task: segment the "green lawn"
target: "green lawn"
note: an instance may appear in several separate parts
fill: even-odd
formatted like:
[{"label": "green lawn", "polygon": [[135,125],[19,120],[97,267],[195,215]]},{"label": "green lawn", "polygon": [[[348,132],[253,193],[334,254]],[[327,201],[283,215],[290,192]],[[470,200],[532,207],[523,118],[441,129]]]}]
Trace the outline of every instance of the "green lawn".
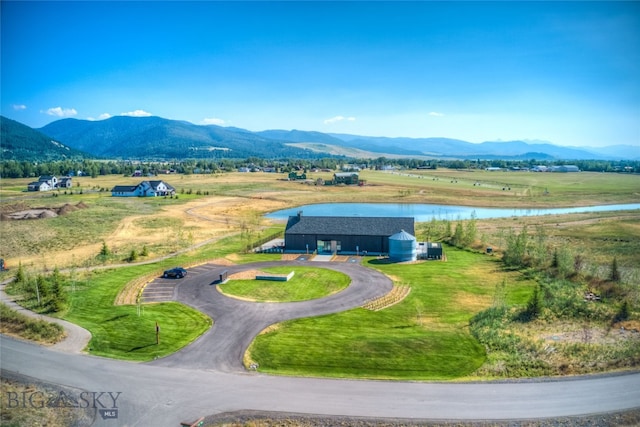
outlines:
[{"label": "green lawn", "polygon": [[275,267],[263,269],[264,272],[274,274],[288,274],[293,270],[294,276],[288,281],[250,280],[232,280],[219,287],[224,294],[262,302],[287,302],[311,300],[327,296],[345,289],[350,281],[349,277],[341,273],[325,269],[306,267]]},{"label": "green lawn", "polygon": [[[173,353],[193,341],[211,326],[212,320],[205,315],[180,303],[172,303],[150,304],[141,306],[139,314],[137,306],[114,306],[113,303],[118,292],[128,281],[145,272],[152,271],[158,265],[151,265],[96,272],[76,284],[76,290],[70,293],[71,306],[64,318],[89,330],[93,336],[88,346],[91,354],[130,360],[145,361]],[[160,328],[160,344],[156,346],[156,321]]]},{"label": "green lawn", "polygon": [[505,278],[505,287],[500,292],[504,298],[520,301],[530,294],[534,284],[527,281],[517,281],[515,275],[501,272],[495,258],[448,248],[448,261],[413,264],[384,264],[372,259],[368,261],[368,265],[381,271],[393,278],[396,284],[411,286],[411,294],[398,304],[377,313],[360,308],[333,315],[284,322],[271,332],[259,336],[250,348],[250,359],[258,363],[262,372],[293,375],[396,379],[445,380],[470,376],[485,361],[485,350],[468,332],[468,322],[474,314],[493,304],[497,288]]}]

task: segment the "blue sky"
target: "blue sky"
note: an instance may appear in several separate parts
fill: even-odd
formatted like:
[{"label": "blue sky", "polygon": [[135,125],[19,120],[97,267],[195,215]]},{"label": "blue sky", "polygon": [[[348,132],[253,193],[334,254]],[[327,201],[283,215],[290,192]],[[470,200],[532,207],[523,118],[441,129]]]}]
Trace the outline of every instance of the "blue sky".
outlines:
[{"label": "blue sky", "polygon": [[296,129],[378,136],[447,137],[476,142],[513,139],[544,140],[560,145],[589,146],[628,144],[640,147],[640,2],[152,2],[14,2],[1,1],[1,114],[36,128],[64,117],[96,120],[118,115],[153,115],[197,123],[239,127],[251,130]]}]

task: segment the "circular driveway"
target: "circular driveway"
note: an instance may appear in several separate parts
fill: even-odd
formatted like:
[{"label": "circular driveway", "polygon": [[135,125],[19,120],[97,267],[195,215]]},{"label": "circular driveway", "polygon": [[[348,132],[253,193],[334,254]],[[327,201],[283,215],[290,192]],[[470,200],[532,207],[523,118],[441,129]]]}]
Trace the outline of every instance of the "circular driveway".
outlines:
[{"label": "circular driveway", "polygon": [[[304,261],[275,261],[269,262],[229,266],[204,265],[190,270],[187,277],[178,281],[173,293],[173,298],[207,314],[214,319],[214,326],[194,342],[176,353],[149,363],[159,366],[201,369],[210,369],[227,372],[244,371],[242,361],[244,353],[257,334],[270,325],[287,320],[339,312],[361,306],[368,300],[382,296],[389,292],[393,286],[391,280],[381,273],[354,263],[323,263]],[[226,296],[219,292],[215,284],[224,270],[230,275],[247,270],[257,270],[275,266],[301,266],[332,269],[350,276],[351,282],[347,288],[328,297],[307,301],[287,303],[260,303],[240,300]],[[156,279],[160,286],[164,286],[167,279]],[[154,288],[154,281],[147,286]]]}]

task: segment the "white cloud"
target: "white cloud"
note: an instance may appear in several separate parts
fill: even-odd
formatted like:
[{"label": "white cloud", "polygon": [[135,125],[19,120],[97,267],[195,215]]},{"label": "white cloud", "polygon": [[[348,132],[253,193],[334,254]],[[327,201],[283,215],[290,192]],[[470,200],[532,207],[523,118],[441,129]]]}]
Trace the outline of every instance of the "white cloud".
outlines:
[{"label": "white cloud", "polygon": [[152,114],[143,110],[136,110],[134,111],[121,113],[120,115],[122,116],[139,117],[147,117],[152,116]]},{"label": "white cloud", "polygon": [[430,116],[437,117],[441,117],[445,116],[445,114],[438,112],[429,112],[428,115]]},{"label": "white cloud", "polygon": [[225,124],[225,122],[223,119],[217,118],[204,118],[201,123],[205,125],[218,125],[220,126]]},{"label": "white cloud", "polygon": [[26,110],[27,108],[27,106],[23,104],[15,104],[12,106],[14,110],[18,111],[22,110]]},{"label": "white cloud", "polygon": [[48,110],[44,111],[45,114],[53,116],[62,117],[69,117],[77,115],[77,111],[73,108],[72,108],[53,107],[55,108],[49,108]]},{"label": "white cloud", "polygon": [[343,121],[354,121],[357,119],[354,117],[348,117],[340,116],[337,116],[324,120],[324,124],[330,124]]},{"label": "white cloud", "polygon": [[113,117],[108,113],[104,113],[100,115],[99,114],[98,118],[90,117],[87,118],[87,120],[92,121],[103,120]]}]

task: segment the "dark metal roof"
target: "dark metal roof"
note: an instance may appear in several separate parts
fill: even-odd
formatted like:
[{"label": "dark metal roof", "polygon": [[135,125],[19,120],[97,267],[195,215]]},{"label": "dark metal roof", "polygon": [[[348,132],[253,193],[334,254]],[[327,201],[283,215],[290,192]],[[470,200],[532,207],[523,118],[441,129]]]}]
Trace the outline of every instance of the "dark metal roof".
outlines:
[{"label": "dark metal roof", "polygon": [[378,236],[390,236],[403,230],[413,234],[414,232],[414,217],[362,217],[318,216],[297,216],[290,216],[288,220],[285,233],[290,234],[312,234]]},{"label": "dark metal roof", "polygon": [[112,192],[133,192],[139,186],[137,185],[117,185],[113,187]]}]

